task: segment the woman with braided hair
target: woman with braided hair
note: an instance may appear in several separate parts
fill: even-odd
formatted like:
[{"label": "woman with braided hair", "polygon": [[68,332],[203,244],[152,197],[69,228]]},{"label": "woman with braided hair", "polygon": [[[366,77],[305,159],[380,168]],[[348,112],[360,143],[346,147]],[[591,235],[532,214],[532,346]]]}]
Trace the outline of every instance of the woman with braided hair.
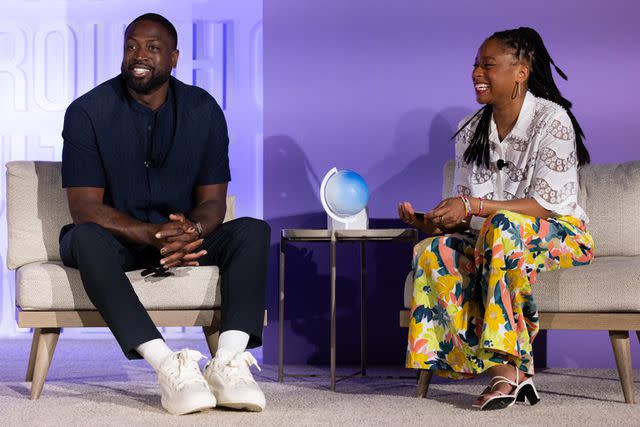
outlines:
[{"label": "woman with braided hair", "polygon": [[588,218],[578,202],[578,167],[589,162],[589,154],[583,142],[584,134],[571,110],[572,104],[560,94],[552,75],[551,66],[565,80],[566,76],[555,64],[538,33],[529,27],[496,32],[482,43],[475,59],[472,76],[477,101],[484,106],[477,112],[462,120],[455,136],[456,165],[453,194],[422,216],[417,216],[409,202],[400,203],[398,208],[400,219],[432,236],[415,245],[413,261],[413,292],[406,367],[430,370],[439,375],[454,378],[471,377],[487,371],[492,378],[488,386],[473,404],[484,410],[505,408],[519,402],[537,403],[540,399],[534,385],[532,343],[538,331],[538,317],[533,292],[537,272],[589,264],[593,258],[593,240],[586,228]]}]

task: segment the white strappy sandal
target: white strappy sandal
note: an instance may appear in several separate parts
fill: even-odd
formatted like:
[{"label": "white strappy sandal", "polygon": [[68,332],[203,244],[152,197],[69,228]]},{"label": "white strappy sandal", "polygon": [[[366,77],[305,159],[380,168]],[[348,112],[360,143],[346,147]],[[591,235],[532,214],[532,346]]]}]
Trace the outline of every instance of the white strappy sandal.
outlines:
[{"label": "white strappy sandal", "polygon": [[[494,388],[499,384],[504,383],[514,386],[512,394],[506,394],[500,391],[495,391],[496,394],[485,401],[481,405],[477,404],[473,404],[472,406],[481,410],[492,410],[503,409],[513,405],[516,401],[518,395],[517,393],[519,389],[519,383],[502,376],[496,376],[491,379],[493,383],[483,391],[482,395],[489,393],[494,393]],[[517,381],[517,375],[515,380]]]},{"label": "white strappy sandal", "polygon": [[519,384],[515,393],[516,395],[516,402],[528,402],[532,406],[540,401],[540,397],[536,388],[533,382],[533,378],[529,377],[524,381]]},{"label": "white strappy sandal", "polygon": [[518,368],[514,366],[516,373],[516,380],[514,381],[508,378],[501,376],[496,376],[492,378],[492,384],[486,388],[481,394],[481,396],[490,393],[494,393],[494,388],[499,384],[505,383],[514,387],[510,394],[506,394],[500,391],[495,392],[497,394],[484,401],[481,405],[477,404],[473,404],[472,406],[481,410],[490,410],[503,409],[513,405],[516,401],[521,402],[527,401],[532,405],[536,404],[540,399],[537,391],[531,377],[519,383],[519,372]]}]

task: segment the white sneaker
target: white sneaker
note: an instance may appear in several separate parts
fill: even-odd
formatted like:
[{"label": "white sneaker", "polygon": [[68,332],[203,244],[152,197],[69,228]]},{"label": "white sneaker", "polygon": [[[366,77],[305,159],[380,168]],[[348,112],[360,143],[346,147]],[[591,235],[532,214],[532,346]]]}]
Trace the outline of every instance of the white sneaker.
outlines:
[{"label": "white sneaker", "polygon": [[204,369],[204,376],[208,382],[217,400],[217,405],[237,409],[244,409],[250,411],[259,412],[263,410],[266,404],[264,394],[254,379],[249,368],[253,365],[261,370],[252,354],[248,352],[234,353],[227,350],[221,349],[216,353],[216,357],[207,363]]},{"label": "white sneaker", "polygon": [[201,372],[198,363],[204,357],[199,351],[184,349],[173,353],[163,361],[158,371],[158,378],[161,390],[161,404],[170,413],[174,415],[180,415],[215,407],[216,400]]}]

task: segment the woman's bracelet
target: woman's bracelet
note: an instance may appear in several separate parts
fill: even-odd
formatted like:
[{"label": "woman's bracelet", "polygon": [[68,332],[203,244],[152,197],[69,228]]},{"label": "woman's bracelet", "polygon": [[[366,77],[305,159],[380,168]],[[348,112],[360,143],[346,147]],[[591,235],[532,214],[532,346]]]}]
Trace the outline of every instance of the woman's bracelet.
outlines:
[{"label": "woman's bracelet", "polygon": [[467,218],[471,216],[472,215],[472,211],[470,202],[467,196],[463,195],[459,196],[463,203],[465,208],[465,218]]},{"label": "woman's bracelet", "polygon": [[479,201],[479,207],[478,211],[477,216],[481,216],[481,215],[483,208],[483,199],[482,197],[478,197]]}]

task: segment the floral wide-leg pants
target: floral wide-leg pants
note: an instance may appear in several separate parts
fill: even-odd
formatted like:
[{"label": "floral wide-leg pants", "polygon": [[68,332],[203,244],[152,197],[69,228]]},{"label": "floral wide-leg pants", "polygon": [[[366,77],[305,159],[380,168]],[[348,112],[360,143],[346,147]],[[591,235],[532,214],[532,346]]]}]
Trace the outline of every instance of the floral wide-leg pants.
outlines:
[{"label": "floral wide-leg pants", "polygon": [[543,219],[501,210],[486,219],[478,236],[467,234],[456,234],[427,238],[415,246],[413,259],[414,279],[406,367],[433,370],[436,374],[452,378],[468,377],[481,373],[493,366],[510,362],[526,373],[533,374],[532,342],[538,331],[538,316],[531,285],[535,282],[537,272],[589,264],[593,258],[593,240],[582,221],[571,216]]}]

